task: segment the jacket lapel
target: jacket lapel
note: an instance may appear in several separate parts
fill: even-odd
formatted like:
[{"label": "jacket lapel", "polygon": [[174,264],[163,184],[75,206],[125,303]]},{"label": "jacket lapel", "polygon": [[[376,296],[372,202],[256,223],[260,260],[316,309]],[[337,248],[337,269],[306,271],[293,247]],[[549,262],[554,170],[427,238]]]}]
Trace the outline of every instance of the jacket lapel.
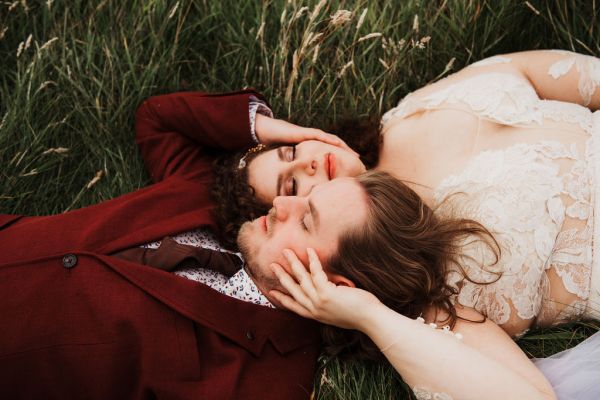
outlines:
[{"label": "jacket lapel", "polygon": [[190,319],[223,335],[257,356],[259,356],[267,339],[282,355],[302,347],[319,343],[318,323],[308,320],[286,311],[269,308],[238,300],[220,293],[203,284],[156,269],[108,256],[89,254],[97,257],[107,266],[161,302]]}]

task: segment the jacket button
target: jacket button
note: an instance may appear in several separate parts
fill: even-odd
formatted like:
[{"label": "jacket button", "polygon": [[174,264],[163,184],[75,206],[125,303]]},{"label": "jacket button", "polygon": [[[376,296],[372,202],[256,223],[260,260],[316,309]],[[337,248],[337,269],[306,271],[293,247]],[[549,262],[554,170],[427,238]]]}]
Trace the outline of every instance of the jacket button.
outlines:
[{"label": "jacket button", "polygon": [[246,338],[251,341],[254,340],[255,336],[254,335],[251,331],[247,331],[246,334]]},{"label": "jacket button", "polygon": [[73,254],[68,254],[63,257],[62,262],[63,266],[68,269],[75,267],[78,261],[77,256]]}]

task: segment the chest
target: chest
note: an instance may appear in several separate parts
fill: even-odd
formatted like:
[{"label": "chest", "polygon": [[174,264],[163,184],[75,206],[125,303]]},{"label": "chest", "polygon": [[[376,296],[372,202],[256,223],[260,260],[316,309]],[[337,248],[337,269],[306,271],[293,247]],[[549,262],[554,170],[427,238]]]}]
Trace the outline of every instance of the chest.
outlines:
[{"label": "chest", "polygon": [[[437,188],[445,185],[447,179],[467,173],[470,168],[489,173],[486,182],[502,170],[506,173],[515,173],[524,163],[529,166],[555,164],[547,172],[555,176],[554,166],[560,170],[566,170],[570,168],[573,159],[585,159],[587,135],[570,125],[551,121],[541,124],[529,124],[509,125],[497,122],[460,109],[441,109],[418,112],[408,117],[391,120],[385,127],[383,134],[384,138],[381,157],[378,168],[386,171],[405,181],[431,206],[435,203],[434,199]],[[497,163],[498,159],[505,162]]]}]

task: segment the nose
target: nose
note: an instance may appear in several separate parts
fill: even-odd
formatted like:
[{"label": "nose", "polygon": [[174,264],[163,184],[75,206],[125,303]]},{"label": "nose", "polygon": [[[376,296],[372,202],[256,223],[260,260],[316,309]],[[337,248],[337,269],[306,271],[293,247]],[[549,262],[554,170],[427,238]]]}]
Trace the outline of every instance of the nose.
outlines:
[{"label": "nose", "polygon": [[277,220],[282,222],[286,220],[291,216],[300,211],[302,207],[303,198],[295,196],[279,196],[274,198],[273,203],[273,207],[275,210],[275,216]]},{"label": "nose", "polygon": [[301,170],[305,173],[310,176],[313,176],[316,172],[317,167],[317,163],[315,159],[311,160],[300,160],[297,162],[296,169]]}]

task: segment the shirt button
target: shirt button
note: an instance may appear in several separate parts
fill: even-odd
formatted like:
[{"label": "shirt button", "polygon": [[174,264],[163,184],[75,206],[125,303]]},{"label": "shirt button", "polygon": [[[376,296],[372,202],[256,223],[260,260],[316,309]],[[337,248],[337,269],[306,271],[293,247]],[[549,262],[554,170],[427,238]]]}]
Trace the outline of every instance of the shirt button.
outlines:
[{"label": "shirt button", "polygon": [[246,338],[251,341],[254,340],[255,336],[254,335],[251,331],[247,331],[246,334]]},{"label": "shirt button", "polygon": [[64,268],[70,269],[76,266],[76,265],[78,261],[77,256],[73,254],[68,254],[63,257],[62,262]]}]

